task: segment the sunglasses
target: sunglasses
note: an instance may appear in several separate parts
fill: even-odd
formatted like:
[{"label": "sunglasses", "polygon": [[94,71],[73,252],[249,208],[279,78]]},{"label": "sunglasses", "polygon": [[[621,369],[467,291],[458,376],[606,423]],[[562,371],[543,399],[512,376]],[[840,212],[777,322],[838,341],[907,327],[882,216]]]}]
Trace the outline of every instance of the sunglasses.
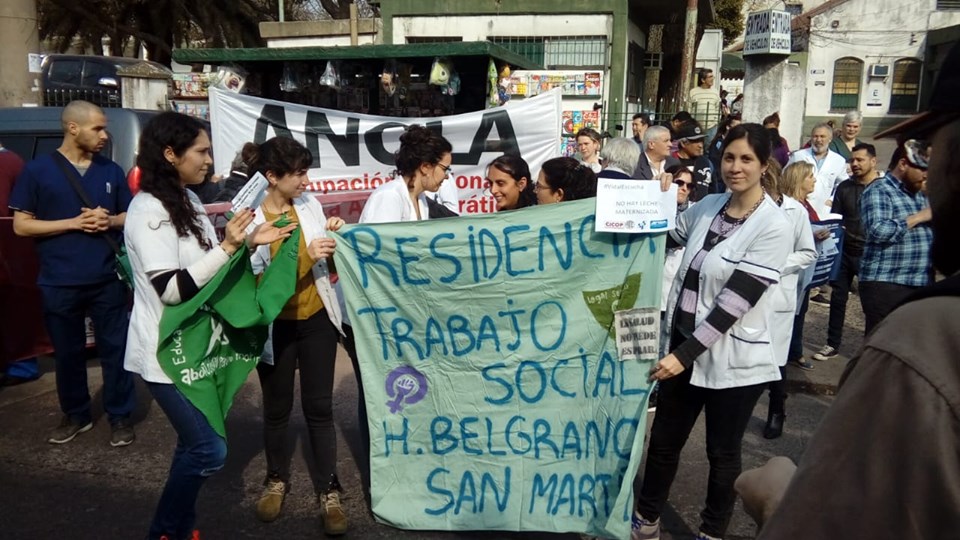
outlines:
[{"label": "sunglasses", "polygon": [[676,179],[672,181],[675,184],[679,187],[684,187],[689,190],[694,182],[688,182],[678,179]]}]

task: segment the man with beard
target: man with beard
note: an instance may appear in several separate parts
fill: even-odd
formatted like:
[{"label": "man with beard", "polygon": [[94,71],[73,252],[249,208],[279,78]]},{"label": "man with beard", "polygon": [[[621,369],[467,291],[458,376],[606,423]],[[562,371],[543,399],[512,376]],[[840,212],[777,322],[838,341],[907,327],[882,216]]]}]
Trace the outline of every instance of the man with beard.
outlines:
[{"label": "man with beard", "polygon": [[842,224],[844,231],[844,238],[839,272],[835,280],[831,281],[831,291],[827,344],[812,356],[815,360],[824,361],[836,357],[841,344],[847,301],[852,282],[859,272],[860,261],[864,247],[864,232],[860,215],[860,202],[865,189],[877,179],[876,164],[876,151],[873,145],[861,142],[853,148],[851,167],[854,177],[844,181],[838,186],[834,194],[832,208],[833,212],[842,216]]},{"label": "man with beard", "polygon": [[744,472],[736,483],[746,510],[762,527],[757,539],[860,538],[954,538],[960,518],[960,462],[955,451],[960,445],[960,365],[955,358],[960,346],[960,323],[955,315],[960,309],[960,214],[956,210],[960,205],[960,47],[954,46],[942,65],[931,99],[930,110],[875,136],[897,133],[908,139],[900,147],[927,147],[915,138],[933,136],[929,181],[933,266],[947,278],[916,292],[902,302],[869,336],[859,354],[847,365],[836,399],[812,437],[795,472],[787,458],[776,457],[763,468]]},{"label": "man with beard", "polygon": [[40,266],[38,279],[46,328],[55,350],[57,390],[63,419],[47,440],[53,444],[65,444],[93,427],[90,392],[87,384],[85,314],[89,314],[94,326],[97,349],[102,368],[104,409],[112,427],[111,446],[125,446],[132,443],[135,436],[130,419],[135,403],[133,379],[123,366],[127,329],[128,288],[118,277],[114,249],[110,242],[120,243],[127,208],[132,198],[124,172],[116,163],[98,154],[108,140],[107,120],[100,107],[84,101],[72,101],[62,111],[63,143],[53,154],[39,157],[25,166],[16,183],[8,204],[14,213],[14,231],[18,236],[34,237]]},{"label": "man with beard", "polygon": [[822,219],[826,219],[831,212],[829,201],[835,188],[839,183],[848,178],[845,159],[829,149],[833,136],[833,130],[827,123],[815,125],[811,132],[811,147],[798,150],[791,155],[787,165],[799,161],[804,161],[814,165],[816,181],[814,190],[807,200]]},{"label": "man with beard", "polygon": [[927,177],[928,150],[925,143],[912,140],[899,144],[894,153],[887,174],[864,191],[860,206],[865,239],[863,255],[861,260],[859,285],[861,301],[865,317],[865,332],[868,336],[872,329],[901,302],[916,289],[928,285],[932,278],[930,252],[933,233],[930,227],[931,211],[925,194],[920,190]]}]

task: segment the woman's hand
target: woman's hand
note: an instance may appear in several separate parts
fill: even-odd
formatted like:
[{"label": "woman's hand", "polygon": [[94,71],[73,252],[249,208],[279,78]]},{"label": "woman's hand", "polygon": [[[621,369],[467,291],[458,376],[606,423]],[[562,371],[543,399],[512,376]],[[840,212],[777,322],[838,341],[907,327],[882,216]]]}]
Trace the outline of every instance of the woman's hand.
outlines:
[{"label": "woman's hand", "polygon": [[326,230],[335,232],[341,228],[345,224],[344,220],[338,217],[329,217],[326,223]]},{"label": "woman's hand", "polygon": [[814,237],[815,241],[820,242],[827,239],[831,236],[831,231],[825,227],[814,232]]},{"label": "woman's hand", "polygon": [[677,357],[671,353],[657,362],[651,369],[649,380],[654,381],[662,381],[680,374],[686,369]]},{"label": "woman's hand", "polygon": [[257,226],[251,233],[247,239],[247,244],[252,247],[262,245],[271,244],[276,241],[288,238],[298,225],[295,222],[281,228],[276,227],[276,222],[284,218],[281,217],[274,220],[263,223]]},{"label": "woman's hand", "polygon": [[254,214],[252,210],[245,208],[237,211],[226,225],[225,230],[224,239],[220,245],[228,255],[231,255],[243,246],[246,238],[246,229],[254,219]]},{"label": "woman's hand", "polygon": [[[333,238],[328,238],[318,238],[312,241],[307,247],[308,256],[315,262],[332,256],[335,250],[336,242]],[[330,218],[333,219],[340,219],[338,218]]]},{"label": "woman's hand", "polygon": [[672,174],[664,172],[660,174],[659,178],[661,190],[663,192],[669,191],[671,185],[674,179]]}]

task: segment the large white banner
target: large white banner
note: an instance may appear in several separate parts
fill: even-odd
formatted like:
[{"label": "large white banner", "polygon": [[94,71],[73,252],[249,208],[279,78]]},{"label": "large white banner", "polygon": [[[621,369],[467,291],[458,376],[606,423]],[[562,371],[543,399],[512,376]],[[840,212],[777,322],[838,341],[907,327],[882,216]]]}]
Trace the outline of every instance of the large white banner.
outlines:
[{"label": "large white banner", "polygon": [[247,96],[210,88],[210,110],[215,167],[218,174],[226,174],[234,157],[246,141],[260,143],[275,136],[290,136],[304,144],[313,153],[314,161],[308,173],[312,184],[311,190],[319,193],[368,192],[391,178],[395,170],[394,154],[399,147],[399,138],[405,126],[412,124],[424,125],[440,132],[453,146],[453,179],[459,189],[461,213],[483,213],[495,211],[493,200],[485,186],[485,170],[490,161],[505,153],[518,153],[528,162],[534,181],[543,162],[558,155],[557,150],[560,137],[561,95],[557,89],[529,99],[508,102],[506,106],[458,115],[426,118],[405,118],[374,116],[320,108]]}]

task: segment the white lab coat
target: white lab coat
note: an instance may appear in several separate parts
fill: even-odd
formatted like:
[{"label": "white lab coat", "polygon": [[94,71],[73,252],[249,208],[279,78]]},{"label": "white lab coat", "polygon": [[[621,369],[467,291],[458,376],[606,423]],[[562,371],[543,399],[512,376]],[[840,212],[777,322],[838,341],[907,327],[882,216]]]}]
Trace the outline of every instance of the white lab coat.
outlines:
[{"label": "white lab coat", "polygon": [[[361,223],[374,223],[397,222],[418,221],[417,214],[404,179],[400,177],[379,186],[371,193],[365,205],[359,221]],[[418,200],[420,210],[421,220],[429,220],[429,210],[425,192],[419,195]]]},{"label": "white lab coat", "polygon": [[831,200],[836,187],[844,180],[848,179],[845,159],[835,152],[829,151],[821,167],[817,168],[816,159],[811,148],[806,148],[792,152],[787,165],[800,161],[806,162],[813,165],[816,182],[813,192],[808,196],[807,200],[815,210],[821,219],[832,219],[842,217],[832,213],[830,207],[826,205],[826,201]]},{"label": "white lab coat", "polygon": [[[764,200],[751,217],[725,240],[716,245],[705,258],[701,267],[694,325],[699,326],[715,306],[715,299],[736,269],[779,283],[780,273],[793,246],[783,238],[792,238],[793,232],[784,212],[766,195]],[[774,318],[771,296],[765,292],[761,299],[705,352],[696,359],[692,367],[691,385],[714,389],[732,388],[764,383],[780,379],[771,333]],[[676,229],[669,233],[681,245],[687,245],[679,271],[671,289],[667,310],[667,320],[661,335],[661,346],[665,351],[669,346],[673,317],[686,274],[693,259],[703,245],[712,220],[730,197],[730,193],[709,195],[678,217]]]},{"label": "white lab coat", "polygon": [[[342,297],[330,281],[330,272],[326,259],[322,259],[313,265],[312,271],[317,289],[332,324],[343,334],[342,324],[349,324],[343,319],[346,311]],[[298,216],[300,229],[308,246],[314,239],[326,237],[326,219],[322,206],[313,194],[307,193],[293,200],[294,208]],[[255,274],[262,273],[271,262],[270,245],[260,245],[251,256],[252,267]],[[270,338],[266,343],[260,360],[269,364],[273,364],[272,329],[272,324]],[[266,219],[261,208],[255,210],[254,225],[264,223]]]},{"label": "white lab coat", "polygon": [[795,199],[785,196],[781,208],[791,224],[793,232],[793,250],[787,257],[786,264],[781,273],[781,281],[773,286],[764,294],[771,296],[774,306],[774,325],[771,331],[779,367],[786,364],[793,330],[793,324],[798,306],[800,276],[804,269],[811,267],[817,259],[817,252],[809,220],[809,215],[805,207]]},{"label": "white lab coat", "polygon": [[[679,247],[666,250],[662,280],[661,306],[660,309],[663,313],[666,311],[670,291],[675,277],[680,267],[685,249],[684,247]],[[690,202],[685,211],[690,209],[695,203]]]}]

